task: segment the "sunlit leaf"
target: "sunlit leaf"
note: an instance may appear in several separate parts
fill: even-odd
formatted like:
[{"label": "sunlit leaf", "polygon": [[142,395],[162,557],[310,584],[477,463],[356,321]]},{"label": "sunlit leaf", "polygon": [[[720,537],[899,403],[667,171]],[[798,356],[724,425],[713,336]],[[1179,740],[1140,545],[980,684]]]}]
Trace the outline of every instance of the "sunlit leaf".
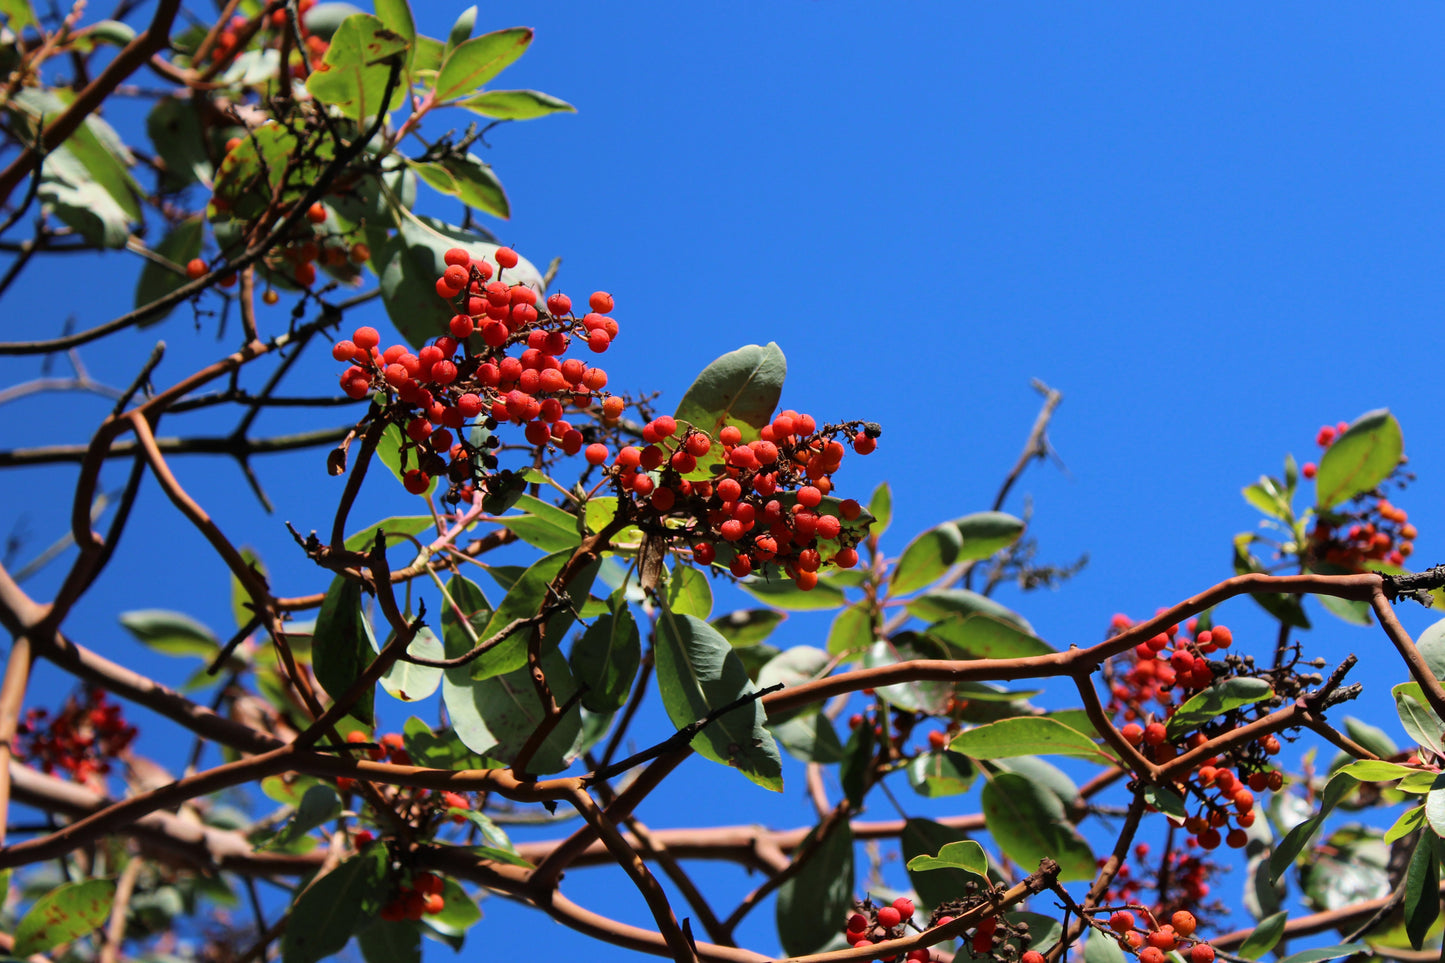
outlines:
[{"label": "sunlit leaf", "polygon": [[523,54],[533,39],[533,32],[530,28],[516,27],[489,33],[458,44],[449,53],[439,72],[435,92],[437,101],[448,101],[477,91]]},{"label": "sunlit leaf", "polygon": [[1403,455],[1403,439],[1399,424],[1387,409],[1379,409],[1365,414],[1356,419],[1343,434],[1336,438],[1320,459],[1315,480],[1317,508],[1324,509],[1334,507],[1358,493],[1374,489],[1395,469]]},{"label": "sunlit leaf", "polygon": [[1059,879],[1065,881],[1092,879],[1096,870],[1093,853],[1065,817],[1063,806],[1055,794],[1016,773],[998,773],[985,783],[982,795],[982,806],[988,830],[1005,855],[1021,866],[1033,871],[1045,857],[1055,859],[1061,867]]},{"label": "sunlit leaf", "polygon": [[332,106],[348,117],[359,120],[389,111],[404,96],[405,84],[400,78],[391,88],[391,100],[384,103],[389,79],[398,60],[404,65],[409,44],[407,38],[391,29],[375,16],[359,13],[345,18],[332,37],[321,64],[307,79],[306,88],[317,100]]},{"label": "sunlit leaf", "polygon": [[64,883],[41,896],[14,928],[12,955],[21,960],[35,953],[45,953],[92,931],[103,924],[109,914],[116,887],[115,881],[107,879],[88,879]]},{"label": "sunlit leaf", "polygon": [[461,101],[457,105],[482,115],[503,120],[528,120],[559,112],[576,112],[576,108],[562,100],[538,91],[524,90],[491,90]]}]

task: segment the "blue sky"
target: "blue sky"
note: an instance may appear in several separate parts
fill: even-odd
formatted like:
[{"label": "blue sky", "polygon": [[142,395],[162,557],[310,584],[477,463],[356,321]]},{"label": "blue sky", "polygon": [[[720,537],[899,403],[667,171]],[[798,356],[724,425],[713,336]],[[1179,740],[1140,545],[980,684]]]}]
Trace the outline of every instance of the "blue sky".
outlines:
[{"label": "blue sky", "polygon": [[[1445,12],[1430,4],[1217,6],[780,2],[732,4],[554,2],[484,10],[478,31],[526,23],[538,32],[531,50],[493,86],[537,88],[572,102],[579,112],[492,130],[487,154],[511,195],[513,221],[489,227],[536,263],[564,258],[558,285],[576,296],[602,287],[616,295],[622,336],[606,359],[612,387],[663,391],[666,410],[707,361],[742,344],[778,341],[790,360],[783,403],[825,419],[868,418],[885,426],[877,454],[847,460],[838,485],[861,499],[885,478],[894,487],[896,518],[884,548],[895,554],[922,527],[988,506],[1036,414],[1035,376],[1065,393],[1050,434],[1063,465],[1032,468],[1006,507],[1018,513],[1030,496],[1042,559],[1064,563],[1087,551],[1089,568],[1058,592],[1002,593],[1056,646],[1097,641],[1115,610],[1144,616],[1230,575],[1230,536],[1256,524],[1238,491],[1263,471],[1277,473],[1285,451],[1313,459],[1315,428],[1387,405],[1400,417],[1417,486],[1398,500],[1421,530],[1419,564],[1436,560],[1445,447],[1435,362],[1442,290],[1441,80],[1437,45]],[[116,659],[148,659],[114,624],[119,608],[180,608],[228,631],[224,570],[148,485],[122,555],[66,627]],[[281,522],[325,529],[339,488],[314,454],[257,466],[279,509],[265,516],[229,464],[181,461],[182,482],[209,493],[221,527],[258,545],[291,595],[325,586],[290,546]],[[117,255],[34,270],[7,295],[5,339],[54,334],[67,314],[86,327],[127,309],[136,262]],[[796,766],[787,793],[775,798],[696,758],[639,815],[655,828],[738,818],[791,827],[810,818]],[[121,385],[158,336],[172,347],[157,381],[168,384],[222,349],[179,310],[165,325],[82,351],[94,374]],[[36,551],[63,532],[69,469],[0,474],[0,530],[20,525]],[[7,445],[84,440],[109,406],[103,400],[49,397],[11,404]],[[587,869],[567,879],[576,900],[641,922],[645,911],[616,875]],[[489,899],[487,926],[530,926],[549,947],[615,958],[573,934]],[[1335,622],[1317,608],[1307,644],[1331,659],[1379,645],[1379,636]],[[1404,673],[1388,660],[1367,660],[1358,675],[1372,690],[1359,710],[1399,736],[1387,691]],[[1267,652],[1274,634],[1243,599],[1222,613],[1249,651]],[[401,490],[369,485],[357,518],[408,509]],[[825,622],[794,616],[778,638],[816,645]],[[283,432],[327,417],[288,412],[263,417],[260,430]],[[772,945],[770,907],[741,932],[748,946]],[[418,13],[424,31],[443,33],[454,5],[430,4]],[[330,388],[334,365],[318,354],[297,373]],[[35,361],[0,358],[6,384],[35,374]],[[736,872],[703,867],[739,896],[753,884]],[[158,544],[167,546],[165,568],[138,579],[135,566],[156,564]],[[54,589],[53,570],[28,586],[41,598]],[[1427,612],[1402,613],[1414,632],[1433,621]],[[166,420],[162,435],[205,422]],[[155,664],[158,675],[180,679],[185,668]]]}]

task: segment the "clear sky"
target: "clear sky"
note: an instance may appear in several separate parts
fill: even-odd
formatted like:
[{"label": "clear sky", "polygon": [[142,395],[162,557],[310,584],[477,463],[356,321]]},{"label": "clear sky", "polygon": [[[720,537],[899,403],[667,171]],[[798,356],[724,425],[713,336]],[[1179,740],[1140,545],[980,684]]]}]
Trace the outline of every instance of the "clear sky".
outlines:
[{"label": "clear sky", "polygon": [[[1311,460],[1315,428],[1388,405],[1400,419],[1418,485],[1398,500],[1421,531],[1419,566],[1437,560],[1445,463],[1438,371],[1442,293],[1442,7],[1424,4],[886,4],[804,0],[718,4],[632,1],[486,5],[478,31],[525,24],[537,29],[533,48],[493,86],[538,88],[575,104],[578,113],[499,127],[486,154],[511,195],[513,221],[489,226],[538,265],[562,256],[561,290],[613,292],[623,333],[606,360],[613,387],[661,391],[674,402],[707,361],[742,344],[778,341],[791,365],[783,403],[828,419],[867,418],[885,426],[878,453],[846,461],[838,487],[863,499],[884,478],[895,490],[896,521],[883,545],[895,555],[914,531],[988,505],[1038,411],[1031,377],[1065,393],[1050,433],[1061,463],[1031,469],[1006,508],[1019,513],[1030,496],[1041,559],[1065,564],[1087,551],[1088,568],[1058,592],[1000,594],[1056,646],[1098,641],[1114,611],[1144,616],[1230,575],[1230,537],[1257,522],[1238,491],[1289,452]],[[148,485],[122,556],[66,626],[84,643],[178,681],[189,667],[163,664],[123,636],[113,617],[120,608],[181,608],[229,634],[225,570]],[[324,529],[340,489],[316,453],[257,466],[279,510],[265,516],[229,463],[182,462],[181,481],[209,493],[219,524],[258,547],[291,595],[326,584],[298,555],[281,524]],[[136,263],[123,254],[32,271],[5,298],[6,340],[100,323],[128,308]],[[797,765],[781,798],[696,758],[639,815],[654,827],[737,820],[796,827],[811,817]],[[181,309],[164,324],[81,352],[95,374],[122,386],[158,337],[173,349],[156,380],[167,385],[223,349]],[[72,468],[0,473],[0,530],[28,535],[23,560],[63,534]],[[109,402],[52,396],[9,405],[6,446],[87,439]],[[531,931],[552,951],[609,960],[623,955],[488,899],[484,926]],[[576,870],[566,885],[577,901],[642,923],[646,912],[618,872]],[[1380,636],[1336,622],[1316,607],[1307,645],[1331,659],[1380,646]],[[1387,659],[1366,660],[1358,676],[1373,689],[1358,710],[1403,740],[1387,692],[1404,674]],[[1243,599],[1221,613],[1250,652],[1268,652],[1273,631]],[[369,485],[358,519],[410,511],[402,490]],[[823,622],[794,616],[774,641],[819,644]],[[264,431],[330,424],[335,412],[267,415]],[[442,33],[459,4],[417,3],[422,29]],[[772,946],[770,906],[741,931],[747,946]],[[297,370],[329,391],[335,366],[319,354]],[[757,881],[707,866],[699,872],[741,895]],[[35,360],[0,359],[5,384],[38,373]],[[916,814],[957,811],[977,795],[938,806],[903,797]],[[137,580],[134,565],[150,563],[167,543],[170,565]],[[54,569],[27,586],[43,599],[54,589]],[[204,421],[174,419],[160,433],[189,432]],[[1434,619],[1405,610],[1412,632]],[[455,220],[454,205],[423,207]],[[720,592],[719,610],[745,604]],[[1232,903],[1241,880],[1223,882]]]}]

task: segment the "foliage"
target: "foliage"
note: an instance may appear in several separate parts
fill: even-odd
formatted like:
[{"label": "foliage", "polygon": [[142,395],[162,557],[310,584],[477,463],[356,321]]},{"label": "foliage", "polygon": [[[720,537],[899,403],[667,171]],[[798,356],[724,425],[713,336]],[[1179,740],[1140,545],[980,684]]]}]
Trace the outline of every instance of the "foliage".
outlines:
[{"label": "foliage", "polygon": [[[0,614],[14,639],[0,696],[0,741],[14,765],[0,769],[1,844],[20,804],[45,814],[46,824],[0,849],[5,904],[0,951],[65,959],[210,959],[222,952],[308,963],[357,945],[365,960],[420,959],[423,938],[458,950],[486,925],[477,901],[499,893],[602,939],[680,960],[745,958],[734,932],[771,897],[783,952],[815,959],[931,959],[929,947],[1012,963],[1043,963],[1079,951],[1087,961],[1258,958],[1297,937],[1338,929],[1342,942],[1285,955],[1286,963],[1419,950],[1438,941],[1445,810],[1445,621],[1412,641],[1390,608],[1445,584],[1445,574],[1406,572],[1418,532],[1392,500],[1406,482],[1402,426],[1384,409],[1319,431],[1320,458],[1243,489],[1264,524],[1233,539],[1234,578],[1140,622],[1119,614],[1096,646],[1056,646],[992,594],[1006,577],[1026,588],[1062,581],[1068,569],[1035,565],[1029,519],[999,510],[1025,461],[1006,480],[996,504],[890,540],[891,489],[860,499],[834,484],[846,459],[874,452],[883,429],[852,410],[829,422],[781,405],[788,366],[781,345],[745,345],[705,364],[672,413],[613,390],[598,363],[623,333],[609,292],[573,301],[544,273],[476,223],[513,212],[474,118],[507,123],[573,111],[550,93],[487,88],[532,42],[525,26],[474,34],[474,7],[441,39],[422,35],[407,0],[377,0],[372,14],[345,5],[241,0],[227,20],[187,26],[165,0],[141,23],[81,22],[6,0],[3,110],[10,163],[0,174],[6,234],[35,214],[36,231],[0,284],[0,296],[32,254],[123,249],[137,256],[133,309],[107,325],[49,340],[0,344],[0,354],[56,354],[183,314],[227,343],[219,361],[146,392],[160,356],[128,376],[111,415],[68,448],[6,452],[9,467],[66,459],[79,466],[66,568],[54,598],[37,603],[0,567]],[[61,634],[60,625],[108,568],[146,477],[158,485],[229,570],[234,629],[148,606],[142,578],[118,622],[151,656],[203,661],[180,693]],[[242,419],[226,447],[269,508],[250,461],[268,451],[325,448],[336,511],[291,531],[314,582],[284,585],[169,469],[174,455],[218,451],[200,436],[156,440],[159,418],[234,406]],[[702,826],[650,832],[632,813],[693,752],[747,791],[779,790],[801,762],[819,819],[796,832]],[[1308,596],[1339,620],[1381,631],[1403,662],[1394,698],[1410,747],[1341,712],[1354,655],[1332,665],[1295,638],[1313,625]],[[568,900],[563,871],[601,861],[639,890],[653,917],[645,926],[599,917]],[[759,869],[765,879],[721,917],[669,848]],[[98,110],[143,63],[184,92],[154,97],[141,133],[110,126]],[[345,423],[275,440],[249,434],[258,411],[296,402],[349,408]],[[897,800],[905,783],[921,800],[956,796],[970,811],[945,820],[856,821],[871,799]],[[1279,624],[1277,639],[1236,639],[1215,606],[1247,594]],[[1217,852],[1238,850],[1249,930],[1225,933]],[[129,454],[133,469],[103,536],[89,530],[105,459]],[[1286,741],[1336,746],[1339,758],[1289,774],[1276,758]],[[36,657],[75,675],[78,689],[49,706],[30,675]],[[292,362],[329,341],[336,391],[293,377]],[[185,773],[175,774],[141,752],[183,731],[196,741]],[[395,499],[389,517],[361,523],[351,513],[366,479]],[[566,820],[570,836],[517,844],[506,820]],[[864,834],[898,848],[909,892],[884,894],[883,862]],[[266,921],[255,878],[284,881],[284,915]],[[346,319],[378,299],[400,340]],[[60,62],[111,64],[83,87],[58,82]],[[418,196],[462,203],[461,224],[417,214]],[[786,622],[790,613],[825,613],[831,627],[802,641]],[[1074,685],[1078,705],[1035,703],[1051,678]],[[138,733],[130,706],[164,716],[170,731]],[[668,723],[652,729],[636,713],[644,698],[660,702]],[[690,906],[685,921],[654,872],[663,869]],[[734,583],[757,605],[715,613]],[[1044,452],[1052,392],[1027,451]],[[468,126],[423,140],[421,122]],[[269,801],[245,804],[229,791],[251,785]],[[316,456],[306,486],[328,484]],[[400,702],[403,731],[382,731]],[[191,957],[173,933],[197,936]],[[289,318],[266,316],[285,297]]]}]

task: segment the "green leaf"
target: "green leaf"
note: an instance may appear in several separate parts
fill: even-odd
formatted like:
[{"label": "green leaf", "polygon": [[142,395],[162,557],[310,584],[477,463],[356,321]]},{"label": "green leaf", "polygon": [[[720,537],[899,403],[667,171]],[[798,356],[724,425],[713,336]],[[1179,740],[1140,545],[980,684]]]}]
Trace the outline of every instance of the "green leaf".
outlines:
[{"label": "green leaf", "polygon": [[[249,592],[235,574],[230,574],[231,605],[233,617],[238,628],[246,626],[253,617],[253,601]],[[244,545],[239,552],[243,562],[265,579],[267,569],[254,549]]]},{"label": "green leaf", "polygon": [[1012,621],[982,612],[953,614],[929,626],[925,631],[928,636],[943,641],[952,648],[959,650],[964,657],[994,659],[1029,657],[1055,653],[1053,647],[1030,632],[1023,631]]},{"label": "green leaf", "polygon": [[845,750],[827,716],[820,712],[796,714],[780,721],[769,720],[767,725],[780,745],[793,756],[803,762],[828,765],[842,761],[845,755]]},{"label": "green leaf", "polygon": [[[705,368],[686,391],[675,413],[676,419],[706,431],[715,438],[723,426],[731,425],[740,429],[744,441],[755,440],[761,428],[770,423],[779,400],[786,373],[786,360],[777,343],[770,342],[767,346],[748,345],[719,357]],[[699,470],[703,469],[708,458],[717,459],[715,454],[699,460]]]},{"label": "green leaf", "polygon": [[750,610],[738,610],[712,619],[709,624],[725,637],[734,648],[740,648],[757,645],[767,639],[776,628],[787,618],[787,614],[769,609],[752,609]]},{"label": "green leaf", "polygon": [[982,805],[987,828],[1002,851],[1019,866],[1033,871],[1043,858],[1053,858],[1061,865],[1060,881],[1092,879],[1096,870],[1093,853],[1065,817],[1063,805],[1053,793],[1023,776],[1006,772],[997,774],[985,784],[982,794]]},{"label": "green leaf", "polygon": [[1347,716],[1344,720],[1345,731],[1350,738],[1383,759],[1393,756],[1398,752],[1398,748],[1390,737],[1381,729],[1356,718]]},{"label": "green leaf", "polygon": [[14,928],[12,953],[15,958],[22,959],[37,953],[42,954],[88,933],[103,925],[109,914],[115,891],[115,883],[107,879],[90,879],[64,883],[41,896]]},{"label": "green leaf", "polygon": [[168,187],[178,189],[194,182],[209,184],[213,171],[198,113],[189,99],[168,97],[158,100],[146,119],[147,133],[165,169],[165,182]]},{"label": "green leaf", "polygon": [[287,927],[282,943],[283,963],[315,963],[340,951],[352,936],[378,916],[389,895],[390,884],[387,878],[387,847],[376,845],[345,860],[331,872],[318,879],[297,898],[291,910],[291,918],[306,923]]},{"label": "green leaf", "polygon": [[957,558],[962,541],[962,536],[953,524],[943,524],[925,531],[916,537],[904,550],[895,566],[891,580],[890,593],[894,595],[905,595],[931,583],[944,574]]},{"label": "green leaf", "polygon": [[1241,490],[1246,502],[1267,516],[1286,522],[1292,521],[1293,512],[1288,499],[1282,491],[1275,480],[1266,476],[1261,476],[1260,481]]},{"label": "green leaf", "polygon": [[1239,948],[1238,954],[1246,959],[1257,960],[1261,958],[1275,947],[1283,936],[1288,917],[1288,912],[1276,912],[1260,921],[1254,930]]},{"label": "green leaf", "polygon": [[959,794],[969,790],[978,772],[969,758],[956,752],[943,750],[921,753],[908,763],[907,769],[908,779],[915,792],[926,798],[935,798]]},{"label": "green leaf", "polygon": [[1305,950],[1289,955],[1276,963],[1317,963],[1370,952],[1370,946],[1362,941],[1328,947]]},{"label": "green leaf", "polygon": [[1422,631],[1417,638],[1417,648],[1428,666],[1437,679],[1445,679],[1445,619],[1434,623]]},{"label": "green leaf", "polygon": [[[444,698],[459,737],[475,752],[509,763],[513,761],[547,716],[529,671],[524,667],[506,673],[472,681],[468,699],[452,699],[444,690]],[[566,769],[580,752],[581,734],[580,707],[569,709],[536,751],[526,768],[530,774],[548,774]],[[542,653],[540,664],[555,701],[561,706],[571,699],[578,688],[566,662],[556,648]]]},{"label": "green leaf", "polygon": [[[898,632],[889,641],[877,641],[865,651],[863,662],[865,668],[873,668],[922,659],[946,659],[950,655],[941,644],[927,637],[910,632]],[[944,680],[899,683],[876,688],[877,694],[890,704],[909,712],[922,712],[933,715],[941,715],[946,712],[953,688]]]},{"label": "green leaf", "polygon": [[446,879],[443,892],[444,908],[440,913],[424,917],[423,923],[430,930],[441,937],[455,949],[460,949],[465,933],[483,917],[475,901],[455,879]]},{"label": "green leaf", "polygon": [[509,528],[523,540],[547,553],[551,553],[575,547],[581,543],[581,536],[577,529],[577,516],[523,492],[513,505],[526,514],[505,516],[497,519],[497,523]]},{"label": "green leaf", "polygon": [[1027,634],[1034,635],[1032,627],[1022,616],[989,598],[966,589],[941,589],[924,593],[907,602],[904,608],[913,616],[930,623],[939,621],[951,615],[981,613],[1009,623]]},{"label": "green leaf", "polygon": [[1358,493],[1372,490],[1388,477],[1403,457],[1403,439],[1399,424],[1386,408],[1361,415],[1348,429],[1333,442],[1320,459],[1316,477],[1316,506],[1322,510],[1329,509],[1349,499]]},{"label": "green leaf", "polygon": [[1329,814],[1358,784],[1358,780],[1347,772],[1339,771],[1329,778],[1320,800],[1319,808],[1313,815],[1294,826],[1282,837],[1270,856],[1270,879],[1277,880],[1294,861],[1313,837]]},{"label": "green leaf", "polygon": [[[474,260],[495,261],[494,253],[500,245],[489,242],[481,235],[426,217],[413,215],[403,218],[398,231],[373,257],[380,267],[379,276],[383,303],[393,323],[412,348],[419,348],[444,329],[455,311],[453,305],[436,293],[435,281],[445,269],[444,256],[448,249],[458,247],[467,250]],[[544,288],[540,272],[528,260],[520,259],[518,265],[505,271],[507,282],[528,285],[541,294]],[[488,509],[493,514],[499,514],[503,509]]]},{"label": "green leaf", "polygon": [[530,28],[516,27],[485,34],[458,44],[448,54],[439,72],[435,93],[436,101],[447,101],[477,92],[523,54],[533,39],[533,32]]},{"label": "green leaf", "polygon": [[859,602],[841,610],[835,618],[829,630],[827,645],[829,654],[834,655],[860,651],[873,644],[875,638],[872,614],[866,602]]},{"label": "green leaf", "polygon": [[416,31],[414,19],[408,0],[375,0],[375,12],[382,25],[403,40],[407,46],[405,64],[407,71],[412,68],[416,52]]},{"label": "green leaf", "polygon": [[[729,643],[707,623],[693,616],[671,612],[664,608],[656,628],[655,669],[662,702],[674,726],[682,728],[756,690]],[[781,761],[775,741],[763,724],[766,717],[760,702],[753,700],[713,721],[691,740],[693,748],[706,758],[736,767],[754,783],[776,792],[782,789]]]},{"label": "green leaf", "polygon": [[444,192],[456,196],[466,205],[502,219],[510,218],[510,205],[504,189],[490,166],[470,153],[463,157],[454,155],[443,158],[439,163],[451,178],[456,190]]},{"label": "green leaf", "polygon": [[[1311,627],[1299,596],[1280,593],[1250,593],[1251,597],[1272,616],[1289,626],[1306,629]],[[1250,552],[1250,547],[1256,537],[1252,532],[1238,534],[1233,540],[1234,553],[1233,566],[1237,574],[1266,574],[1267,570],[1261,561]]]},{"label": "green leaf", "polygon": [[[484,640],[500,632],[515,620],[533,617],[542,610],[548,596],[548,587],[572,556],[573,550],[569,548],[546,556],[531,565],[513,586],[478,636]],[[492,648],[470,665],[471,678],[480,679],[511,672],[520,668],[526,663],[529,634],[536,629],[523,628]],[[555,647],[566,634],[575,619],[571,608],[567,606],[554,614],[542,625],[544,644]],[[580,605],[588,596],[600,562],[594,561],[580,568],[565,588],[575,605]]]},{"label": "green leaf", "polygon": [[[800,645],[785,650],[767,662],[759,673],[757,680],[758,688],[766,688],[779,683],[789,687],[799,685],[819,677],[830,661],[827,653],[815,647]],[[815,704],[798,711],[807,712],[819,712],[820,706]]]},{"label": "green leaf", "polygon": [[1182,821],[1187,818],[1187,811],[1182,797],[1172,789],[1159,786],[1150,785],[1144,787],[1144,797],[1147,802],[1166,815],[1174,817]]},{"label": "green leaf", "polygon": [[38,21],[28,0],[0,0],[0,17],[4,17],[4,25],[18,37],[26,27],[38,27]]},{"label": "green leaf", "polygon": [[611,613],[598,617],[573,646],[569,659],[571,669],[579,683],[585,687],[582,702],[583,707],[592,712],[610,712],[622,708],[626,702],[639,668],[641,655],[640,633],[623,594],[619,592],[613,596]]},{"label": "green leaf", "polygon": [[805,591],[799,588],[792,579],[780,578],[770,580],[751,577],[737,583],[739,587],[764,603],[783,609],[797,611],[829,609],[841,607],[847,602],[842,590],[821,579],[813,589]]},{"label": "green leaf", "polygon": [[959,531],[962,541],[956,562],[987,558],[1017,541],[1026,527],[1023,521],[1007,513],[995,511],[986,511],[966,515],[950,523]]},{"label": "green leaf", "polygon": [[410,46],[406,37],[390,29],[378,17],[359,13],[345,18],[332,37],[322,63],[307,79],[306,88],[318,101],[334,106],[345,116],[357,120],[388,112],[405,94],[405,81],[401,78],[392,86],[390,102],[383,103],[393,65],[400,57],[403,66]]},{"label": "green leaf", "polygon": [[1407,869],[1405,884],[1404,909],[1406,932],[1412,947],[1417,950],[1421,949],[1427,933],[1440,914],[1439,873],[1439,854],[1441,846],[1439,837],[1423,833],[1417,841]]},{"label": "green leaf", "polygon": [[1381,760],[1359,760],[1341,767],[1339,771],[1344,771],[1362,782],[1391,782],[1421,771],[1410,767]]},{"label": "green leaf", "polygon": [[880,537],[890,524],[892,515],[892,502],[891,489],[887,482],[881,482],[874,491],[867,506],[867,510],[876,520],[871,530],[872,534]]},{"label": "green leaf", "polygon": [[[416,449],[403,436],[401,426],[396,424],[389,424],[383,431],[376,447],[376,456],[388,468],[399,483],[404,483],[405,471],[417,467]],[[433,478],[428,488],[417,497],[424,497],[434,494],[439,483],[439,478]],[[408,446],[408,450],[404,452],[403,446]]]},{"label": "green leaf", "polygon": [[669,609],[676,613],[696,616],[701,619],[707,619],[713,607],[713,596],[707,577],[698,569],[685,565],[678,565],[665,582],[666,603]]},{"label": "green leaf", "polygon": [[[443,671],[440,667],[425,666],[398,659],[379,680],[384,690],[394,698],[403,701],[416,701],[427,698],[435,692],[441,681]],[[442,643],[428,627],[422,625],[407,647],[407,653],[415,657],[436,660],[444,657],[444,648]]]},{"label": "green leaf", "polygon": [[[845,919],[853,903],[854,868],[853,861],[853,835],[849,822],[844,819],[834,823],[829,833],[819,841],[800,869],[779,887],[776,904],[777,928],[784,953],[790,956],[801,956],[820,950],[837,935],[840,920]],[[805,852],[816,839],[816,826],[804,840],[801,847]]]},{"label": "green leaf", "polygon": [[960,869],[987,880],[988,859],[981,845],[974,840],[962,840],[945,844],[936,856],[920,855],[908,860],[906,866],[910,873],[946,869]]},{"label": "green leaf", "polygon": [[344,546],[347,550],[358,552],[366,552],[375,542],[377,531],[384,531],[388,536],[388,544],[396,544],[404,540],[398,536],[420,534],[433,526],[433,519],[429,516],[392,516],[362,528],[345,539]]},{"label": "green leaf", "polygon": [[525,90],[499,90],[487,91],[476,96],[460,101],[458,105],[481,115],[503,120],[528,120],[559,112],[576,112],[575,107],[553,96],[538,91]]},{"label": "green leaf", "polygon": [[1434,780],[1425,800],[1426,818],[1437,836],[1445,835],[1445,774],[1441,774]]},{"label": "green leaf", "polygon": [[844,748],[844,754],[839,773],[840,784],[854,811],[861,811],[865,797],[871,785],[871,769],[874,757],[875,737],[873,726],[865,722],[853,729]]},{"label": "green leaf", "polygon": [[445,52],[448,56],[456,47],[467,40],[471,35],[478,10],[477,6],[473,5],[467,8],[459,15],[450,29],[445,47]]},{"label": "green leaf", "polygon": [[1401,814],[1395,822],[1384,834],[1382,841],[1388,844],[1405,837],[1427,823],[1425,803],[1421,803]]},{"label": "green leaf", "polygon": [[[149,304],[171,293],[188,282],[184,265],[201,255],[205,221],[198,215],[180,221],[172,226],[156,247],[154,253],[176,265],[174,270],[149,259],[145,261],[138,278],[134,306],[138,308]],[[170,313],[171,309],[150,316],[146,321],[146,325],[158,322]]]},{"label": "green leaf", "polygon": [[1172,739],[1184,734],[1226,712],[1263,701],[1273,696],[1273,690],[1265,680],[1248,677],[1239,677],[1222,680],[1197,693],[1181,705],[1165,726],[1167,735]]},{"label": "green leaf", "polygon": [[[313,667],[320,686],[334,699],[340,698],[362,674],[377,653],[371,627],[362,610],[360,583],[337,575],[327,591],[318,614],[313,642]],[[375,690],[369,690],[351,707],[350,714],[368,726],[374,723],[373,706]]]},{"label": "green leaf", "polygon": [[928,858],[969,838],[964,832],[927,819],[911,818],[906,820],[900,838],[900,847],[910,881],[921,902],[927,906],[935,908],[948,901],[963,898],[968,882],[979,882],[972,871],[956,867],[919,871],[912,868],[911,863],[918,858]]},{"label": "green leaf", "polygon": [[333,786],[316,784],[307,788],[290,820],[269,840],[260,848],[268,850],[285,849],[318,827],[335,818],[340,814],[342,807],[341,800]]},{"label": "green leaf", "polygon": [[1115,939],[1097,930],[1090,933],[1084,947],[1083,963],[1125,963],[1126,959],[1123,951]]},{"label": "green leaf", "polygon": [[953,739],[950,748],[974,759],[992,759],[1022,756],[1053,755],[1079,756],[1112,764],[1115,760],[1088,737],[1048,717],[1024,717],[1003,720],[963,731]]},{"label": "green leaf", "polygon": [[[69,136],[61,147],[47,158],[45,166],[50,167],[50,158],[62,151],[68,159],[72,159],[118,210],[125,222],[140,221],[142,214],[139,198],[144,194],[129,170],[135,159],[117,132],[99,116],[92,114]],[[75,92],[68,89],[23,88],[10,99],[10,107],[24,117],[27,136],[31,136],[42,115],[50,122],[75,100]],[[79,172],[70,169],[67,159],[65,172],[55,167],[54,173],[78,185],[75,175]]]},{"label": "green leaf", "polygon": [[1411,682],[1395,685],[1392,690],[1400,720],[1407,734],[1421,746],[1439,755],[1445,755],[1445,742],[1442,738],[1442,722],[1429,706],[1418,683]]},{"label": "green leaf", "polygon": [[198,621],[182,613],[156,609],[126,611],[119,616],[119,621],[138,641],[155,651],[170,655],[195,656],[209,660],[220,650],[220,644],[214,633]]},{"label": "green leaf", "polygon": [[395,921],[377,920],[359,932],[358,945],[365,963],[421,963],[421,935],[416,925],[407,921]]},{"label": "green leaf", "polygon": [[416,765],[431,768],[460,770],[489,768],[487,760],[469,750],[452,729],[443,729],[433,732],[430,725],[412,715],[403,726],[404,747]]},{"label": "green leaf", "polygon": [[283,205],[297,202],[322,175],[334,155],[334,145],[327,135],[319,133],[303,142],[285,125],[272,122],[250,130],[240,143],[225,156],[215,176],[215,195],[229,204],[229,213],[223,218],[212,203],[212,221],[233,218],[242,222],[249,222],[262,215],[276,197]]}]

